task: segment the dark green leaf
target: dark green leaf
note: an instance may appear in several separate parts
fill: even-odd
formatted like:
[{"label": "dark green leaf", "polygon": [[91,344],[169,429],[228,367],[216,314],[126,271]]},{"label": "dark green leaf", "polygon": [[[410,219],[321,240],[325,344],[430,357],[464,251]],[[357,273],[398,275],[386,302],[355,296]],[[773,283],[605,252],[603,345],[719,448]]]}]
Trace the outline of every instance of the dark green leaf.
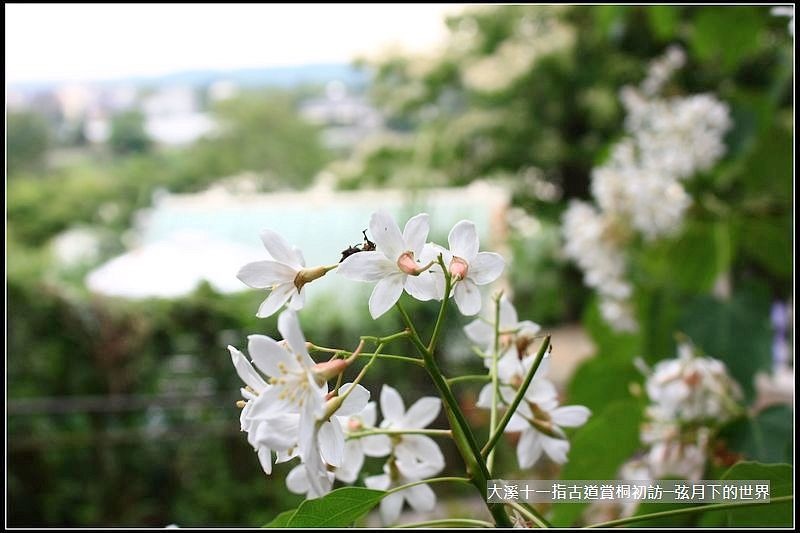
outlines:
[{"label": "dark green leaf", "polygon": [[[719,61],[724,68],[730,70],[734,69],[738,62],[750,56],[757,48],[759,40],[759,33],[763,24],[763,18],[758,8],[750,7],[744,7],[717,6],[699,9],[696,17],[690,44],[699,57],[707,61],[714,62]],[[730,29],[736,27],[736,32]]]},{"label": "dark green leaf", "polygon": [[291,509],[281,513],[275,517],[272,521],[262,527],[269,528],[283,528],[287,527],[292,516],[296,513],[297,509]]},{"label": "dark green leaf", "polygon": [[[733,466],[721,479],[726,480],[770,480],[770,498],[793,494],[792,467],[787,464],[766,464],[755,462],[742,462]],[[741,509],[734,509],[726,511],[728,525],[736,527],[792,527],[793,502],[785,502],[760,506],[753,506]]]},{"label": "dark green leaf", "polygon": [[287,527],[347,527],[374,508],[386,494],[387,492],[359,487],[344,487],[335,490],[323,497],[302,502],[292,517],[288,520]]},{"label": "dark green leaf", "polygon": [[574,375],[569,385],[568,394],[569,403],[583,405],[598,413],[611,402],[631,399],[631,385],[642,382],[642,375],[634,366],[631,361],[609,360],[598,356],[590,359],[581,364]]},{"label": "dark green leaf", "polygon": [[779,405],[766,408],[752,418],[742,418],[723,428],[720,434],[720,439],[724,440],[728,449],[743,454],[745,458],[765,462],[774,462],[791,461],[791,454],[786,455],[791,446],[793,434],[793,412],[790,406]]},{"label": "dark green leaf", "polygon": [[655,34],[662,40],[667,40],[672,39],[676,31],[680,18],[680,7],[676,6],[662,5],[653,5],[645,8],[648,17],[648,21]]}]

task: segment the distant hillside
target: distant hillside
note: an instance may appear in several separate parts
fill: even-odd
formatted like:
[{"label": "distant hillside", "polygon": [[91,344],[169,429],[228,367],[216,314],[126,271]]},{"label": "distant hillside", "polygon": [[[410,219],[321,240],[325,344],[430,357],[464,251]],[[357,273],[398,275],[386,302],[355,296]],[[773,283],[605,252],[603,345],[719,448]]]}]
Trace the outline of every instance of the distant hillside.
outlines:
[{"label": "distant hillside", "polygon": [[[177,72],[160,76],[146,77],[135,77],[101,80],[86,80],[87,84],[99,86],[116,85],[156,86],[175,85],[203,86],[220,80],[231,81],[238,85],[247,87],[264,86],[290,87],[307,84],[325,83],[332,80],[339,80],[352,87],[363,86],[368,80],[368,74],[347,64],[307,64],[309,65],[228,70],[196,70]],[[9,84],[9,88],[22,91],[37,91],[49,89],[65,83],[54,79],[53,81],[27,82]]]}]

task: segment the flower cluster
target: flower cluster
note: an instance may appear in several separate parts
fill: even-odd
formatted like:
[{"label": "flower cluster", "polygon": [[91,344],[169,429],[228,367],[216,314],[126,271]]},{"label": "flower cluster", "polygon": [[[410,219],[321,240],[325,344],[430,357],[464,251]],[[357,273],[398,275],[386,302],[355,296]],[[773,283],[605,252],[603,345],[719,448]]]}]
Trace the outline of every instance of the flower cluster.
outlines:
[{"label": "flower cluster", "polygon": [[712,434],[712,429],[724,424],[741,412],[740,401],[742,395],[739,385],[730,377],[724,364],[717,359],[697,355],[693,346],[687,342],[679,343],[677,358],[661,361],[648,373],[645,387],[650,403],[646,411],[647,420],[642,429],[640,440],[650,448],[643,462],[650,474],[650,479],[658,479],[668,475],[679,475],[686,479],[701,479],[705,465],[708,447]]},{"label": "flower cluster", "polygon": [[633,288],[625,278],[627,260],[624,248],[638,234],[648,241],[676,234],[692,201],[681,181],[713,166],[725,153],[723,138],[731,125],[728,107],[709,94],[667,98],[656,96],[670,76],[686,60],[680,48],[671,47],[663,57],[653,62],[648,76],[639,88],[625,87],[621,92],[621,100],[627,114],[625,124],[627,135],[614,146],[606,163],[592,171],[591,191],[597,207],[580,201],[571,202],[564,216],[562,227],[566,242],[565,253],[583,270],[586,284],[597,290],[601,300],[601,311],[607,322],[619,331],[633,331],[637,327],[629,300]]},{"label": "flower cluster", "polygon": [[521,433],[517,447],[517,457],[520,468],[530,468],[543,454],[561,465],[567,461],[567,453],[570,446],[562,427],[575,427],[583,425],[591,414],[585,406],[559,406],[558,393],[553,383],[546,379],[549,356],[543,358],[536,369],[531,368],[538,360],[532,350],[540,326],[530,321],[519,321],[515,308],[504,295],[497,301],[498,309],[473,321],[464,328],[466,334],[476,345],[490,371],[491,383],[484,386],[479,395],[477,406],[486,409],[508,408],[513,402],[531,369],[535,372],[516,410],[511,417],[504,431],[514,433]]}]

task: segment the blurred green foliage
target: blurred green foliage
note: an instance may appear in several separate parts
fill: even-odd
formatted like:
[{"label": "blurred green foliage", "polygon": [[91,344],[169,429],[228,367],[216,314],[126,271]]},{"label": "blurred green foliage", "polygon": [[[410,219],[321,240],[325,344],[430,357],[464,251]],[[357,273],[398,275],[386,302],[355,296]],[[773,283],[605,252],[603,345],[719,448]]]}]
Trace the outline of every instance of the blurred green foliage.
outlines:
[{"label": "blurred green foliage", "polygon": [[143,153],[150,149],[152,143],[145,130],[145,123],[146,119],[143,112],[136,110],[129,110],[121,113],[113,117],[111,121],[109,142],[109,146],[114,153],[123,155],[133,153]]},{"label": "blurred green foliage", "polygon": [[[239,428],[235,402],[240,384],[224,347],[242,347],[252,332],[276,336],[275,317],[260,321],[253,314],[264,294],[256,291],[225,297],[204,286],[181,300],[120,301],[95,297],[58,271],[47,245],[60,231],[86,223],[114,235],[101,260],[123,249],[122,238],[138,209],[149,206],[154,190],[197,191],[224,177],[248,171],[258,173],[260,190],[307,186],[323,166],[338,176],[340,188],[459,186],[484,177],[505,182],[513,191],[513,202],[530,220],[513,226],[508,238],[509,276],[520,317],[548,325],[581,318],[597,348],[597,356],[583,363],[566,389],[566,402],[590,406],[594,419],[574,432],[570,461],[562,474],[578,479],[607,478],[637,449],[642,377],[632,363],[637,356],[651,363],[675,355],[675,333],[682,330],[706,353],[724,361],[749,395],[755,371],[770,369],[770,302],[789,297],[792,281],[793,54],[784,19],[770,16],[768,7],[752,6],[482,6],[449,19],[450,37],[442,53],[426,57],[389,57],[376,64],[371,91],[392,130],[359,146],[348,159],[331,162],[317,129],[301,120],[295,112],[300,93],[249,92],[215,105],[213,112],[223,127],[218,134],[181,149],[148,148],[141,121],[119,117],[109,150],[83,147],[85,158],[65,166],[48,164],[51,125],[35,113],[8,113],[7,247],[8,335],[7,380],[9,398],[208,393],[209,401],[166,409],[19,414],[8,416],[9,451],[8,478],[10,525],[262,525],[302,500],[284,489],[285,464],[267,479]],[[682,233],[667,241],[636,243],[631,255],[639,333],[619,334],[604,323],[578,272],[560,256],[559,217],[570,198],[587,198],[590,173],[622,133],[623,112],[617,98],[620,87],[642,81],[649,61],[677,42],[686,49],[689,61],[667,88],[670,95],[712,92],[731,106],[734,127],[726,140],[728,154],[718,167],[687,182],[694,202]],[[403,328],[394,315],[369,323],[365,304],[360,319],[346,322],[336,315],[336,301],[324,301],[300,315],[309,339],[321,345],[352,347],[360,334],[384,335]],[[738,420],[723,431],[728,446],[747,458],[779,461],[791,440],[786,412],[767,411],[748,420]],[[386,381],[414,398],[433,392],[422,370],[376,365],[366,384],[375,399]],[[446,373],[483,373],[459,329],[467,320],[451,312],[444,335]],[[485,424],[484,413],[472,407],[478,389],[464,384],[458,393],[472,422]],[[410,300],[407,307],[429,336],[436,309]],[[505,472],[516,467],[512,453],[499,453],[496,465]],[[581,509],[556,510],[559,523],[574,523]],[[460,468],[453,449],[444,449],[451,468]]]}]

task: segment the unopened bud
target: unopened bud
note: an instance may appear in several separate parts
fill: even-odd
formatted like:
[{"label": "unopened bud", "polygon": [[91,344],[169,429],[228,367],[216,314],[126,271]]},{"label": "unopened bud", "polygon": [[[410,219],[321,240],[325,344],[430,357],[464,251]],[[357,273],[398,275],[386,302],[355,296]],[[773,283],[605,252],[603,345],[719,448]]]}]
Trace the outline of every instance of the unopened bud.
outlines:
[{"label": "unopened bud", "polygon": [[296,275],[294,279],[294,284],[299,292],[305,284],[315,280],[325,275],[329,269],[323,266],[319,266],[317,267],[301,269]]},{"label": "unopened bud", "polygon": [[449,271],[452,276],[454,280],[465,279],[468,274],[469,266],[467,262],[463,259],[459,257],[454,256],[450,264]]},{"label": "unopened bud", "polygon": [[247,402],[243,400],[239,400],[236,402],[236,406],[241,409],[245,407],[247,403]]},{"label": "unopened bud", "polygon": [[410,251],[406,251],[397,259],[397,264],[400,270],[407,274],[417,276],[421,271],[418,264],[414,259],[414,253]]},{"label": "unopened bud", "polygon": [[312,367],[312,371],[319,382],[325,382],[339,375],[348,367],[349,363],[343,359],[334,359],[329,361],[317,364]]},{"label": "unopened bud", "polygon": [[353,432],[359,431],[363,428],[363,424],[361,420],[356,418],[351,418],[348,420],[347,427],[348,431]]}]

